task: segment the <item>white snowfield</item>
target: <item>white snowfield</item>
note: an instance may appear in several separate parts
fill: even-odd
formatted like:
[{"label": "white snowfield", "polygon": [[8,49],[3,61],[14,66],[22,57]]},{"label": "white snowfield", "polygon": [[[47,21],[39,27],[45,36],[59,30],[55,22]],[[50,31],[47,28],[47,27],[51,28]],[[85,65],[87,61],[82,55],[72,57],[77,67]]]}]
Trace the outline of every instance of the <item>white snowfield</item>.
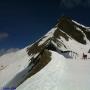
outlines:
[{"label": "white snowfield", "polygon": [[50,63],[46,66],[39,72],[27,80],[16,89],[17,90],[90,90],[90,60],[78,60],[70,59],[66,59],[61,55],[55,52],[51,51],[52,55],[52,59]]},{"label": "white snowfield", "polygon": [[[29,62],[29,58],[25,49],[23,49],[19,51],[14,53],[7,54],[1,57],[0,58],[0,90],[3,88],[1,87],[3,87],[9,83],[14,77],[28,66]],[[23,79],[22,76],[21,79]],[[17,84],[19,83],[18,81]]]}]

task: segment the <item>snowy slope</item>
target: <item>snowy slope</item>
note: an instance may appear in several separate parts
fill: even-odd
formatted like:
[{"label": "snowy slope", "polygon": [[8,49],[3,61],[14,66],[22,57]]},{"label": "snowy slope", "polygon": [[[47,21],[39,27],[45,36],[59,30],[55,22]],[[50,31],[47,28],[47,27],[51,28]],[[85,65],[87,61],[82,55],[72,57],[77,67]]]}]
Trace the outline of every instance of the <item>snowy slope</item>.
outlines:
[{"label": "snowy slope", "polygon": [[[89,71],[90,65],[90,53],[87,52],[90,50],[90,32],[89,27],[85,27],[84,25],[80,24],[75,21],[64,17],[61,21],[58,22],[58,24],[42,37],[34,43],[21,50],[12,53],[6,54],[0,57],[0,89],[2,90],[2,88],[7,87],[11,87],[9,88],[16,87],[17,89],[18,90],[89,90],[90,88],[89,86],[90,80],[89,81],[90,75],[90,69]],[[83,61],[82,56],[84,52],[86,54],[88,59]]]},{"label": "snowy slope", "polygon": [[27,80],[21,85],[16,89],[18,90],[89,90],[90,88],[90,62],[88,59],[87,61],[79,60],[66,59],[62,56],[59,54],[55,52],[51,51],[52,53],[52,57],[51,55],[52,59],[51,62],[39,72],[32,77]]},{"label": "snowy slope", "polygon": [[[23,49],[19,51],[14,53],[7,54],[1,57],[0,60],[0,88],[1,88],[11,81],[16,75],[27,67],[29,63],[29,58],[27,54],[25,49]],[[22,80],[22,77],[21,78]]]}]

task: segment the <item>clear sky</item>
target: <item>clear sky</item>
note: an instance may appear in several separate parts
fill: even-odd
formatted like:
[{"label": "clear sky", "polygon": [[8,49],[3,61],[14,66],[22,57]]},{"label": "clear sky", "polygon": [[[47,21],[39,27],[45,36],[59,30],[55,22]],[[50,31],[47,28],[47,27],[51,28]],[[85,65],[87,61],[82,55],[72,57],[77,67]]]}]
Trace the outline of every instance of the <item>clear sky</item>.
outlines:
[{"label": "clear sky", "polygon": [[73,19],[85,25],[90,26],[90,0],[0,0],[0,49],[18,48],[22,48],[28,45],[38,39],[48,31],[55,25],[57,21],[62,15],[69,16]]}]

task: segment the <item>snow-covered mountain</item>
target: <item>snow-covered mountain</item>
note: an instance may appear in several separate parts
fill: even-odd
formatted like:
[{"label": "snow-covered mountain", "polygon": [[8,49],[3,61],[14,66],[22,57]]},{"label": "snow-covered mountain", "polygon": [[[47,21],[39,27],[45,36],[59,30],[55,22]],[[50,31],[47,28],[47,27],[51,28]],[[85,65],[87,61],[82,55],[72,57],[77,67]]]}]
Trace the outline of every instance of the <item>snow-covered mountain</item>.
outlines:
[{"label": "snow-covered mountain", "polygon": [[[6,88],[15,88],[18,90],[73,90],[89,90],[90,88],[90,84],[89,86],[90,80],[90,60],[90,28],[78,23],[70,18],[65,16],[58,20],[58,22],[51,30],[38,40],[34,43],[32,45],[28,46],[23,49],[16,52],[6,54],[0,57],[0,89],[2,90]],[[83,58],[82,56],[84,52],[87,56],[87,60],[83,60]]]}]

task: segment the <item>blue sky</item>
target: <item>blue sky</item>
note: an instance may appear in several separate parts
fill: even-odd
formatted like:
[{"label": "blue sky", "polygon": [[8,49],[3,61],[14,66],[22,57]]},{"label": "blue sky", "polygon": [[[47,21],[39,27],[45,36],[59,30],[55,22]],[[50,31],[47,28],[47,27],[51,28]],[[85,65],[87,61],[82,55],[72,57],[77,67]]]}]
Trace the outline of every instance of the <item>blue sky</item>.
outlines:
[{"label": "blue sky", "polygon": [[57,21],[62,15],[69,16],[73,19],[85,25],[90,26],[90,0],[0,0],[0,50],[3,49],[18,48],[22,48],[30,44],[41,37],[43,35],[48,31],[55,25]]}]

